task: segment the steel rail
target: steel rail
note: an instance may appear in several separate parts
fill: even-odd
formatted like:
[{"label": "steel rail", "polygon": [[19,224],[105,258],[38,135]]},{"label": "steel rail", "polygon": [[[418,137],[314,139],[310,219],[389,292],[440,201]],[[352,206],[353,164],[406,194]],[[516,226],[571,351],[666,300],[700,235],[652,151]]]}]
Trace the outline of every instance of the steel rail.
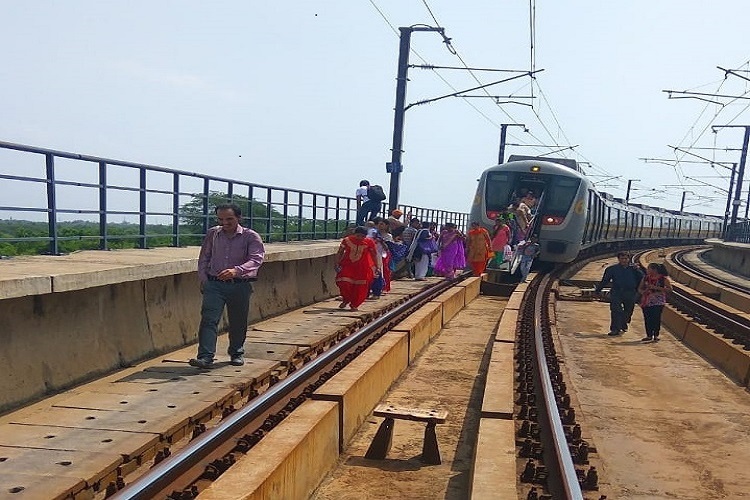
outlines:
[{"label": "steel rail", "polygon": [[674,306],[699,320],[701,322],[714,329],[723,336],[728,337],[744,345],[745,350],[750,350],[750,321],[741,316],[737,316],[727,312],[718,311],[711,305],[695,299],[697,297],[684,293],[675,287],[668,298],[668,303]]},{"label": "steel rail", "polygon": [[[694,295],[685,293],[676,285],[668,296],[668,303],[689,314],[699,321],[716,330],[722,335],[743,344],[746,350],[750,350],[750,319],[743,315],[725,311],[716,310],[715,305]],[[683,256],[692,249],[685,249],[671,254],[669,258],[676,264],[699,276],[737,291],[748,293],[750,290],[730,282],[721,279],[707,272],[696,268],[687,262]]]},{"label": "steel rail", "polygon": [[563,495],[566,500],[583,500],[583,495],[560,417],[552,383],[549,371],[547,367],[542,331],[542,308],[546,306],[545,291],[549,285],[551,277],[547,275],[540,279],[534,299],[534,332],[535,362],[541,390],[547,422],[547,427],[557,469],[557,476],[560,480]]},{"label": "steel rail", "polygon": [[300,368],[285,379],[274,385],[242,408],[231,414],[217,426],[207,431],[191,442],[184,448],[157,465],[111,497],[120,500],[143,500],[156,498],[158,494],[169,488],[176,480],[211,456],[213,452],[237,435],[245,431],[246,427],[287,398],[296,390],[318,374],[334,361],[343,356],[404,314],[430,300],[440,293],[466,278],[470,274],[466,273],[456,278],[445,280],[419,293],[350,335],[314,360]]},{"label": "steel rail", "polygon": [[670,257],[673,262],[695,274],[699,276],[710,280],[721,285],[739,292],[747,294],[750,294],[750,287],[744,287],[733,282],[721,278],[698,268],[686,261],[685,256],[692,249],[685,249],[674,253]]}]

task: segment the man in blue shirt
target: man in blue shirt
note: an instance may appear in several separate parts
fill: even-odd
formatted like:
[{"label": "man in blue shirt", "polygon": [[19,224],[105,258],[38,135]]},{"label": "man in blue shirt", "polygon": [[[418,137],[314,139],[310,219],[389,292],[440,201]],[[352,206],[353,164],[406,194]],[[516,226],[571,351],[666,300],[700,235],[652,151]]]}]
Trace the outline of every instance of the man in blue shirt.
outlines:
[{"label": "man in blue shirt", "polygon": [[610,303],[611,322],[609,336],[615,336],[627,331],[634,307],[637,290],[643,276],[642,272],[636,267],[631,264],[631,255],[626,252],[621,252],[617,255],[619,263],[606,268],[602,280],[594,289],[597,296],[605,286],[611,282]]}]

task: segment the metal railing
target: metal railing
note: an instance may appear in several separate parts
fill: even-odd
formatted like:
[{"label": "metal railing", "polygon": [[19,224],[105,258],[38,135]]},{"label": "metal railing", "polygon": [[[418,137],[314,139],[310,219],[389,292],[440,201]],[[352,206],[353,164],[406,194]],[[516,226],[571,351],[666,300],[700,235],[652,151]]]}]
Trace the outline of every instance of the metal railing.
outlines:
[{"label": "metal railing", "polygon": [[[243,213],[243,225],[253,228],[267,243],[336,238],[356,219],[357,206],[355,198],[265,185],[151,165],[54,150],[0,141],[0,256],[26,253],[46,253],[54,255],[80,249],[145,248],[160,246],[198,245],[214,218],[214,206],[229,202],[239,205]],[[407,205],[399,205],[404,214],[442,225],[450,221],[465,229],[469,214]],[[387,204],[382,203],[381,216],[386,214]]]},{"label": "metal railing", "polygon": [[732,242],[745,243],[750,243],[750,221],[746,220],[745,221],[741,221],[729,226],[727,229],[727,233],[724,241]]}]

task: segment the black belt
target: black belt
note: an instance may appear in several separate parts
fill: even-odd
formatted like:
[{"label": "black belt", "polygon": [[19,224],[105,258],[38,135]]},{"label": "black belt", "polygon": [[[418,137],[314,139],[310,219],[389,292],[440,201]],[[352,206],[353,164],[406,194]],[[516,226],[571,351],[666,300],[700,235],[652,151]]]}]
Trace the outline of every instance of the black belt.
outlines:
[{"label": "black belt", "polygon": [[208,275],[208,280],[211,281],[217,281],[225,283],[240,283],[256,281],[256,278],[235,278],[224,280],[221,279],[216,276],[214,276]]}]

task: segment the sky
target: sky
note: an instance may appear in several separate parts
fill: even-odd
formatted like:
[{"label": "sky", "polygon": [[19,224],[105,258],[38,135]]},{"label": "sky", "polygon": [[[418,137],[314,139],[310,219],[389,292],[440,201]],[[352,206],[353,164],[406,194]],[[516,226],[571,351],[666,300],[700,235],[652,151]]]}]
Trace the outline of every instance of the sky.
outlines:
[{"label": "sky", "polygon": [[[458,55],[452,54],[437,32],[414,32],[410,64],[530,71],[532,67],[530,43],[534,39],[535,81],[527,76],[471,93],[473,98],[450,97],[406,110],[400,203],[468,212],[480,173],[497,162],[501,123],[520,123],[529,128],[508,127],[508,143],[507,154],[548,154],[559,147],[577,146],[558,153],[579,160],[600,189],[622,198],[631,179],[631,200],[677,210],[684,190],[687,210],[723,214],[729,171],[719,166],[684,163],[696,157],[672,148],[694,148],[689,152],[717,161],[738,162],[743,133],[735,127],[712,134],[710,125],[750,123],[747,99],[712,98],[723,106],[696,99],[669,99],[664,89],[744,96],[750,82],[716,68],[748,70],[747,20],[750,8],[746,0],[687,0],[571,1],[533,0],[533,24],[529,0],[331,0],[287,2],[231,1],[15,1],[1,0],[0,43],[5,48],[0,73],[0,140],[161,166],[277,186],[352,197],[361,178],[388,187],[385,163],[390,159],[399,39],[393,28],[422,24],[443,27]],[[518,73],[409,68],[408,104],[474,87]],[[0,151],[0,172],[15,173],[30,168],[16,156]],[[0,182],[0,198],[18,196],[17,183]],[[486,95],[514,96],[514,103],[498,104]]]}]

